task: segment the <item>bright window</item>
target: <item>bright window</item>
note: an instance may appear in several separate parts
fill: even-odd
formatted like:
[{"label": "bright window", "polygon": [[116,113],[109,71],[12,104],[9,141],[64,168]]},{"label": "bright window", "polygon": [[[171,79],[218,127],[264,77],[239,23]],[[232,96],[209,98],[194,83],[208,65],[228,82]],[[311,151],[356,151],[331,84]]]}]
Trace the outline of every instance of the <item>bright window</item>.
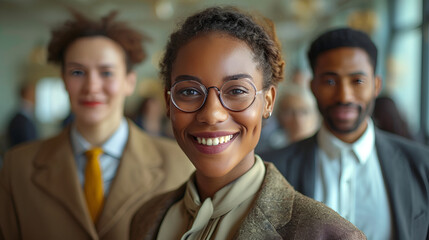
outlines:
[{"label": "bright window", "polygon": [[36,117],[39,122],[44,123],[56,123],[62,121],[69,114],[70,108],[69,99],[62,80],[58,78],[43,78],[38,82],[36,90]]}]

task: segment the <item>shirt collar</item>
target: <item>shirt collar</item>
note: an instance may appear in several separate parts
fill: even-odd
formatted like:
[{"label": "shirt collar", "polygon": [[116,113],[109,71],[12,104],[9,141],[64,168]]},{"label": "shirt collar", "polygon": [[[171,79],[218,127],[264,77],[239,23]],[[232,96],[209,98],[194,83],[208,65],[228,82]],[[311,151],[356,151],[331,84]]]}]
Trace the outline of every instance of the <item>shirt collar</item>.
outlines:
[{"label": "shirt collar", "polygon": [[375,146],[375,138],[373,121],[370,118],[367,122],[367,128],[363,134],[356,142],[352,144],[353,150],[360,162],[364,164],[368,159],[372,151],[374,150]]},{"label": "shirt collar", "polygon": [[[123,118],[117,130],[110,136],[108,140],[103,143],[102,148],[104,153],[118,159],[122,156],[122,153],[127,141],[129,132],[128,129],[128,122]],[[71,130],[71,139],[75,156],[79,156],[83,154],[92,147],[90,143],[81,135],[73,123]]]},{"label": "shirt collar", "polygon": [[374,127],[373,123],[370,118],[367,122],[368,124],[366,129],[362,136],[358,140],[351,144],[342,141],[336,137],[322,124],[319,132],[317,136],[317,140],[321,149],[327,154],[330,159],[333,159],[339,157],[341,151],[345,149],[349,149],[353,151],[357,157],[358,161],[362,164],[366,163],[371,153],[374,149],[375,139],[374,131]]}]

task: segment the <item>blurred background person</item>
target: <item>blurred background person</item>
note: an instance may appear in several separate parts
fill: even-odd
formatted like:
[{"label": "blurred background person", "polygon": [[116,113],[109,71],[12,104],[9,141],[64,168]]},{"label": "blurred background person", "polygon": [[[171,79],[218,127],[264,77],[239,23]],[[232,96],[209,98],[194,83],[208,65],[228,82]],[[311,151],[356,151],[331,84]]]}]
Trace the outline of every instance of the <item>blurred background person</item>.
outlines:
[{"label": "blurred background person", "polygon": [[298,67],[293,70],[291,78],[291,83],[302,86],[307,87],[309,87],[309,84],[311,79],[311,75],[309,72],[302,68],[301,68]]},{"label": "blurred background person", "polygon": [[21,143],[38,139],[39,135],[38,134],[37,123],[35,117],[36,87],[34,83],[26,82],[22,84],[19,91],[20,103],[19,108],[8,124],[8,144],[9,148]]},{"label": "blurred background person", "polygon": [[60,125],[61,129],[62,129],[66,128],[69,124],[73,123],[75,117],[72,111],[70,111],[68,115],[61,121]]},{"label": "blurred background person", "polygon": [[311,136],[316,132],[319,126],[319,114],[317,108],[317,104],[313,95],[308,87],[295,84],[289,84],[284,87],[277,101],[276,115],[280,126],[284,131],[286,140],[286,144],[289,144]]},{"label": "blurred background person", "polygon": [[265,119],[261,134],[261,139],[256,148],[256,153],[263,153],[282,148],[292,143],[311,136],[317,131],[320,125],[320,119],[315,99],[308,86],[303,85],[293,82],[289,82],[279,88],[279,97],[277,97],[275,109],[271,118]]},{"label": "blurred background person", "polygon": [[310,73],[302,68],[295,67],[291,75],[289,75],[286,83],[279,86],[279,95],[277,98],[277,102],[276,107],[273,113],[274,116],[263,120],[263,126],[261,134],[261,138],[255,150],[257,154],[281,148],[291,143],[302,139],[309,136],[315,132],[319,125],[319,116],[316,103],[314,97],[310,91],[309,84],[311,77]]},{"label": "blurred background person", "polygon": [[164,104],[160,101],[158,97],[152,96],[148,96],[142,98],[141,102],[134,114],[135,115],[131,117],[137,126],[138,126],[149,134],[155,136],[165,136],[164,132],[165,114],[165,109]]}]

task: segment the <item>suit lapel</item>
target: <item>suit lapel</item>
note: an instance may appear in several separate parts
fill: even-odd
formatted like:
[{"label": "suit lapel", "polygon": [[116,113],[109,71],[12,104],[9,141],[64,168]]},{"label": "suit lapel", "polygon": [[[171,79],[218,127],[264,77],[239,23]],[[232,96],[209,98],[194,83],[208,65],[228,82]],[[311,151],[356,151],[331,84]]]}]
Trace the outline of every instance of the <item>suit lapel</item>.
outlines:
[{"label": "suit lapel", "polygon": [[259,194],[254,205],[240,227],[234,239],[282,239],[277,230],[288,224],[287,223],[291,220],[294,197],[295,196],[293,187],[289,185],[280,173],[270,164],[266,164],[266,175]]},{"label": "suit lapel", "polygon": [[97,225],[100,238],[110,230],[121,218],[128,211],[130,207],[133,207],[146,196],[150,193],[154,191],[164,178],[164,174],[161,170],[161,158],[157,152],[152,142],[136,128],[133,124],[129,122],[129,136],[120,164],[108,195],[106,199],[104,208]]},{"label": "suit lapel", "polygon": [[168,192],[157,196],[153,198],[144,204],[142,208],[137,211],[133,219],[131,226],[130,239],[143,239],[147,240],[152,239],[156,239],[161,226],[162,222],[168,211],[174,204],[182,199],[185,193],[186,189],[186,182],[181,187],[173,191]]},{"label": "suit lapel", "polygon": [[376,130],[375,137],[377,153],[380,163],[382,172],[387,189],[394,227],[396,239],[405,239],[412,234],[407,232],[407,228],[412,222],[412,209],[411,202],[412,194],[410,186],[408,184],[411,178],[410,174],[411,170],[404,160],[403,162],[400,158],[407,159],[402,157],[400,152],[389,144],[389,142],[379,130]]},{"label": "suit lapel", "polygon": [[295,152],[299,153],[295,156],[301,156],[298,154],[302,154],[301,157],[294,157],[295,153],[291,157],[291,161],[288,172],[288,181],[293,185],[296,190],[309,197],[313,198],[315,189],[316,159],[317,140],[316,139],[317,133],[311,137],[305,140],[300,144],[298,144]]},{"label": "suit lapel", "polygon": [[77,175],[77,170],[69,138],[69,127],[58,136],[43,143],[40,150],[35,159],[35,170],[32,179],[35,184],[59,202],[93,238],[96,238],[96,233],[92,222],[86,209],[86,205],[79,181]]}]

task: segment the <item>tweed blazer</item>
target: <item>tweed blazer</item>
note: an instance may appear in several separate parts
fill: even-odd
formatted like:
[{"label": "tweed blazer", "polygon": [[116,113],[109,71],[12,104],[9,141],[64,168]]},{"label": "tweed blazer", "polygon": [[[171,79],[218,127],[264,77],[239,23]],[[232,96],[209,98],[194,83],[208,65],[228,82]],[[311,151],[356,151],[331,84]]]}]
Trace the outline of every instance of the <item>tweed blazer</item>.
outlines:
[{"label": "tweed blazer", "polygon": [[[257,194],[257,197],[248,214],[243,221],[239,229],[232,239],[240,239],[244,240],[255,239],[344,239],[350,240],[357,239],[366,239],[363,233],[348,221],[344,219],[335,212],[323,204],[302,195],[294,190],[291,186],[271,163],[265,163],[266,169],[266,173],[261,187]],[[175,203],[182,199],[186,188],[186,184],[177,190],[157,196],[146,203],[138,210],[132,221],[131,225],[130,240],[149,240],[156,239],[161,223],[169,208]]]},{"label": "tweed blazer", "polygon": [[129,238],[129,226],[132,216],[139,206],[155,194],[174,189],[187,180],[194,169],[185,155],[174,141],[148,136],[129,121],[129,137],[123,152],[117,172],[105,201],[103,210],[96,225],[92,223],[84,198],[83,190],[78,178],[76,165],[70,140],[70,127],[53,138],[22,145],[6,153],[4,165],[0,173],[0,239],[63,239],[78,240],[91,239],[121,240]]},{"label": "tweed blazer", "polygon": [[[429,148],[420,144],[375,128],[375,145],[391,208],[393,224],[392,228],[394,232],[393,235],[394,239],[407,240],[429,239]],[[316,156],[318,145],[316,135],[279,150],[263,153],[260,155],[266,160],[274,163],[279,170],[286,178],[296,190],[313,199],[315,188]]]}]

